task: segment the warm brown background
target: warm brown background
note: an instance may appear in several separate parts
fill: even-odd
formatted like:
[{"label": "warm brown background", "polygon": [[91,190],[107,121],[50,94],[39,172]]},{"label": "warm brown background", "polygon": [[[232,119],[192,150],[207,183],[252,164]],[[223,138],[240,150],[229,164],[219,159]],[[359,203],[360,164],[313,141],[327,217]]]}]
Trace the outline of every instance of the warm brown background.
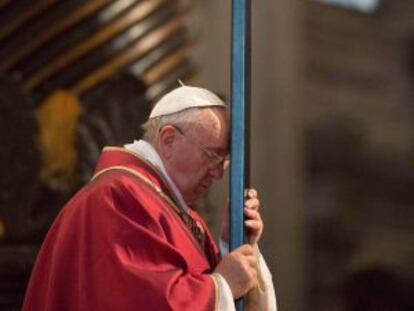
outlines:
[{"label": "warm brown background", "polygon": [[[414,150],[414,2],[406,0],[382,0],[373,12],[362,12],[309,0],[253,1],[252,62],[252,184],[261,191],[262,212],[266,228],[261,247],[274,277],[280,310],[301,311],[413,310],[412,291],[414,256],[414,199],[412,193],[414,182],[413,158]],[[0,41],[2,170],[0,204],[0,310],[18,310],[32,262],[45,231],[65,200],[88,179],[100,148],[106,144],[121,144],[139,136],[139,126],[156,98],[177,84],[177,79],[209,88],[228,99],[230,92],[230,1],[216,0],[130,0],[56,1],[0,0]],[[60,118],[75,126],[74,141],[67,140],[66,148],[77,155],[73,170],[62,164],[53,176],[44,174],[46,154],[45,147],[39,144],[39,132],[47,122]],[[217,237],[223,207],[226,203],[226,179],[199,205]],[[53,110],[48,117],[39,120],[38,113],[47,102],[53,105],[64,99],[69,108]],[[80,120],[69,119],[68,112],[79,104],[82,109]],[[52,97],[59,88],[68,93]]]}]

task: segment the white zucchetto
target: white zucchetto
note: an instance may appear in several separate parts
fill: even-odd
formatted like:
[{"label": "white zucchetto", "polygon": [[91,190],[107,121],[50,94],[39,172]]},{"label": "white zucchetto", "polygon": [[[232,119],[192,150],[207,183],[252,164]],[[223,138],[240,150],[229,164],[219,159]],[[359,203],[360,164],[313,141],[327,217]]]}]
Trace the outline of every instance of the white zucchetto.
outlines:
[{"label": "white zucchetto", "polygon": [[149,118],[153,118],[171,114],[182,111],[189,108],[206,107],[217,106],[226,107],[225,103],[216,95],[209,90],[197,87],[188,86],[184,86],[184,85],[179,87],[164,95],[155,105],[151,112]]}]

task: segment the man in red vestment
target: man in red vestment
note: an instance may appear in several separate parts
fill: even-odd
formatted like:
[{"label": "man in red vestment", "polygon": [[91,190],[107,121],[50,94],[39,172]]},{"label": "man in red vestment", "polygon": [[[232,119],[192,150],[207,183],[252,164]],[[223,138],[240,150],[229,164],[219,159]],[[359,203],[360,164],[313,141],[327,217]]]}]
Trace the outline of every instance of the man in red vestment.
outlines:
[{"label": "man in red vestment", "polygon": [[249,190],[245,204],[246,226],[248,230],[248,243],[221,257],[209,231],[202,219],[190,206],[209,189],[213,181],[222,177],[228,151],[229,131],[228,113],[225,105],[217,96],[207,90],[194,87],[182,86],[165,95],[155,106],[145,127],[144,139],[122,147],[108,147],[104,149],[98,161],[95,173],[91,181],[74,196],[61,211],[50,229],[37,258],[28,287],[23,307],[23,311],[113,311],[152,310],[157,311],[234,310],[233,300],[248,293],[252,297],[247,304],[256,310],[277,310],[270,273],[256,245],[263,231],[263,223],[258,212],[259,202],[256,190]]}]

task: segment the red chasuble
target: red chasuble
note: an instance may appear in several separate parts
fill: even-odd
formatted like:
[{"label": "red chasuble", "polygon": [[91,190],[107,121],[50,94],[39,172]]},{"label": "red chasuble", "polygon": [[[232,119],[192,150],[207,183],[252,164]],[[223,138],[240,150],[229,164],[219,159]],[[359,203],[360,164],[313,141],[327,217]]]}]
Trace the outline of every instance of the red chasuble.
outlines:
[{"label": "red chasuble", "polygon": [[94,178],[72,198],[62,210],[52,226],[43,244],[34,267],[24,302],[23,311],[63,311],[67,310],[104,311],[171,310],[182,311],[215,310],[217,306],[217,286],[210,275],[218,260],[217,248],[206,226],[196,212],[189,210],[190,220],[197,223],[201,230],[202,236],[195,234],[179,215],[180,210],[174,197],[159,173],[142,159],[122,148],[105,148],[99,160]]}]

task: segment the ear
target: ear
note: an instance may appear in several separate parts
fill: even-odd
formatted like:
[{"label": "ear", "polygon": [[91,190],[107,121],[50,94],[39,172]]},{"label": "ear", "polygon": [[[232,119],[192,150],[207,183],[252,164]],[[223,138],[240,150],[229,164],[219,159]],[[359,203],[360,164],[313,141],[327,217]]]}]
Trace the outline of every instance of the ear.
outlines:
[{"label": "ear", "polygon": [[159,133],[158,138],[158,148],[161,156],[166,159],[170,158],[173,152],[174,143],[177,137],[177,131],[173,126],[169,125],[162,127]]}]

